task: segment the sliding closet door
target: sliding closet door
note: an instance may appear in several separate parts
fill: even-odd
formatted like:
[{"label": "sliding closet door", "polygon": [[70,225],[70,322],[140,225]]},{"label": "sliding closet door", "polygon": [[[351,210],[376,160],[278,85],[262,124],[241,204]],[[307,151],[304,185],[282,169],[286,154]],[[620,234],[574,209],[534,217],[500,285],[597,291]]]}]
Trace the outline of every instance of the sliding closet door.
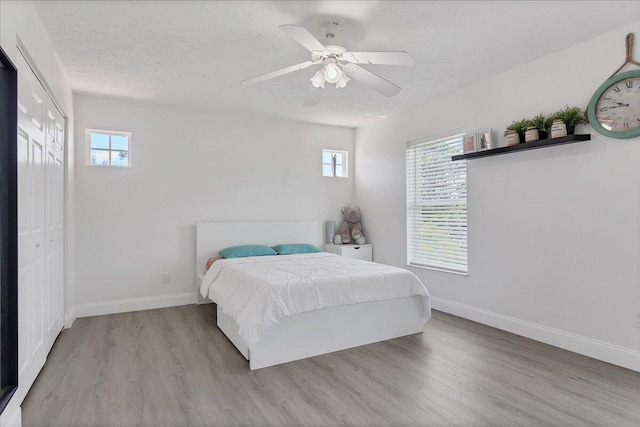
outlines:
[{"label": "sliding closet door", "polygon": [[64,122],[44,89],[23,58],[18,57],[18,248],[19,366],[19,379],[18,398],[22,399],[39,373],[54,342],[62,327],[63,275],[63,252],[62,245],[63,231],[63,176]]}]

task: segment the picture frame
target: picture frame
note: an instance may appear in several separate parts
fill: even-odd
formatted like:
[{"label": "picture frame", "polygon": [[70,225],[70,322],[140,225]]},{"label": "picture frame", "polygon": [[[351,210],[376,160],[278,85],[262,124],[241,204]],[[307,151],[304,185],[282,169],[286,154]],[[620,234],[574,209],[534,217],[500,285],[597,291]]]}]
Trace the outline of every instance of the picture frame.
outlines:
[{"label": "picture frame", "polygon": [[495,143],[493,137],[493,133],[491,128],[487,129],[476,132],[477,151],[482,151],[491,149],[495,148]]},{"label": "picture frame", "polygon": [[464,154],[474,152],[476,152],[478,148],[476,144],[476,135],[474,134],[465,134],[463,137],[463,150]]}]

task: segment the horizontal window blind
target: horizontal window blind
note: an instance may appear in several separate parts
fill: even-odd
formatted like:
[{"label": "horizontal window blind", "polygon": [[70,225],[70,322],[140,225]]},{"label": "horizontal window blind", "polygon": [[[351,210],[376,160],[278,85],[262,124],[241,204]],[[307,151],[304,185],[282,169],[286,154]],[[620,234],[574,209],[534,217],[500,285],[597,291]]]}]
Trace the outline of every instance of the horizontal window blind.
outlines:
[{"label": "horizontal window blind", "polygon": [[467,273],[467,182],[465,161],[451,161],[451,156],[462,153],[463,141],[462,134],[446,138],[416,143],[408,146],[406,154],[407,168],[407,229],[408,235],[407,256],[409,265],[430,267]]}]

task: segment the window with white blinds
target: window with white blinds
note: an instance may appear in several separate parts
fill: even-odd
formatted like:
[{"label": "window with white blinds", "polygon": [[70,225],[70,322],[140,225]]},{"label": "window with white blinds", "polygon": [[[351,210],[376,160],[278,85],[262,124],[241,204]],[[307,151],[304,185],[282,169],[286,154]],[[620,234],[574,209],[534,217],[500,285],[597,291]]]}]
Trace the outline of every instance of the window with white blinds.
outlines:
[{"label": "window with white blinds", "polygon": [[415,141],[408,144],[406,153],[407,169],[407,256],[409,265],[428,267],[467,273],[467,188],[466,161],[452,161],[451,156],[461,154],[463,150],[463,134],[440,139]]}]

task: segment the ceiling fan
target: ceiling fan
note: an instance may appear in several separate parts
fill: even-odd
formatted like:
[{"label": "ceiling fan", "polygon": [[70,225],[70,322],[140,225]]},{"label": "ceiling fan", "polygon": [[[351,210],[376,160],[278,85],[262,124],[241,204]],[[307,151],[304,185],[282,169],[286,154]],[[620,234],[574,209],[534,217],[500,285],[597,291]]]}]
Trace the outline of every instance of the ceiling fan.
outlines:
[{"label": "ceiling fan", "polygon": [[[312,106],[319,103],[326,83],[335,84],[336,88],[344,88],[351,78],[373,89],[386,96],[393,96],[400,92],[400,87],[373,73],[355,64],[370,64],[410,66],[416,65],[413,57],[404,51],[378,52],[348,52],[345,47],[334,45],[323,45],[308,31],[304,27],[293,25],[282,25],[278,27],[289,36],[311,52],[311,60],[242,81],[241,86],[248,86],[289,73],[307,68],[311,66],[321,64],[322,66],[310,79],[312,84],[307,93],[303,105]],[[330,30],[326,35],[329,40],[335,36]],[[334,22],[326,24],[336,29],[338,24]]]}]

